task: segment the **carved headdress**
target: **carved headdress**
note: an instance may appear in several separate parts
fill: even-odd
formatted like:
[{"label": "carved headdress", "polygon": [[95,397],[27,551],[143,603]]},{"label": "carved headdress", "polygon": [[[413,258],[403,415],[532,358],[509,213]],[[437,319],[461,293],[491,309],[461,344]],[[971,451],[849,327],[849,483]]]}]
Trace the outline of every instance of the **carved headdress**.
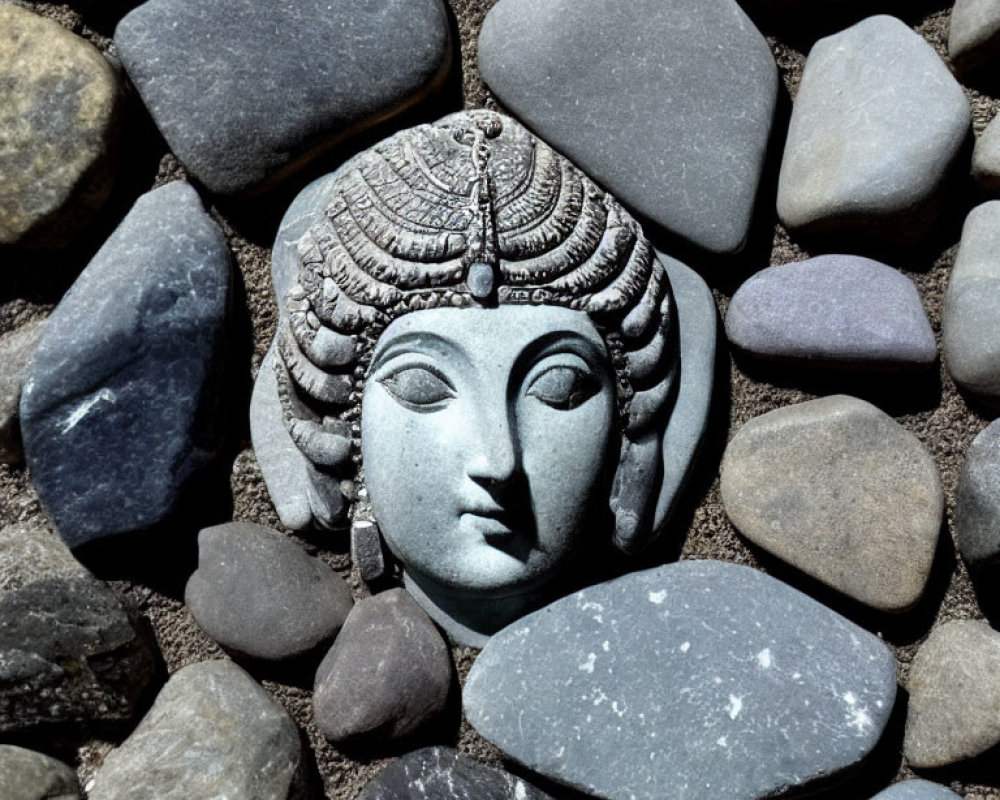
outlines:
[{"label": "carved headdress", "polygon": [[334,511],[318,522],[332,527],[345,522],[347,502],[358,500],[353,484],[359,465],[359,406],[370,354],[379,335],[393,319],[420,309],[518,304],[557,305],[587,313],[608,343],[618,377],[623,443],[610,503],[616,519],[615,543],[626,552],[640,548],[650,538],[662,467],[661,441],[675,394],[678,373],[676,315],[666,272],[634,218],[578,169],[510,118],[483,110],[463,112],[401,132],[349,160],[339,171],[322,219],[298,241],[299,275],[288,295],[286,320],[279,332],[278,384],[287,430],[311,466],[315,496],[326,491],[325,504]]}]

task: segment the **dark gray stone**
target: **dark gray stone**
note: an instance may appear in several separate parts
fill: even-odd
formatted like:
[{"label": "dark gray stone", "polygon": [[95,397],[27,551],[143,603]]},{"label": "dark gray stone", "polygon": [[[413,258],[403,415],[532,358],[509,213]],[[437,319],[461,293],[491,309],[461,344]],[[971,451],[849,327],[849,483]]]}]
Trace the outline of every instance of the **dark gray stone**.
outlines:
[{"label": "dark gray stone", "polygon": [[33,354],[39,338],[44,328],[45,319],[36,319],[15,330],[0,340],[0,362],[3,366],[3,370],[0,374],[0,463],[17,463],[23,456],[20,428],[19,406],[27,366]]},{"label": "dark gray stone", "polygon": [[260,3],[255,0],[234,0],[223,5],[209,0],[149,0],[123,18],[115,31],[115,42],[123,64],[171,149],[197,179],[214,192],[233,193],[278,181],[327,148],[414,105],[444,80],[450,63],[451,48],[448,18],[442,0],[397,0],[360,4],[347,0],[307,0]]},{"label": "dark gray stone", "polygon": [[921,779],[911,779],[897,783],[873,796],[870,800],[962,800],[962,796],[951,791],[942,785]]},{"label": "dark gray stone", "polygon": [[217,423],[225,323],[229,303],[230,258],[222,233],[203,209],[195,191],[187,183],[175,182],[143,195],[77,280],[51,315],[28,372],[21,403],[22,430],[31,479],[67,543],[73,547],[88,541],[153,525],[169,515],[182,488],[210,459],[218,445]]},{"label": "dark gray stone", "polygon": [[934,335],[924,311],[916,287],[906,276],[879,262],[857,256],[827,255],[803,261],[770,267],[749,278],[734,294],[727,312],[725,327],[729,342],[754,356],[779,360],[841,367],[887,369],[925,369],[935,362],[937,355]]},{"label": "dark gray stone", "polygon": [[721,469],[721,494],[726,513],[744,536],[807,574],[862,603],[884,612],[902,612],[916,604],[923,592],[932,565],[944,509],[944,494],[933,458],[916,437],[875,406],[850,396],[836,395],[780,408],[748,421],[728,443]]},{"label": "dark gray stone", "polygon": [[141,694],[154,675],[154,658],[146,635],[139,632],[113,592],[75,560],[57,534],[47,529],[23,525],[0,529],[0,732],[24,731],[46,725],[73,722],[111,722],[131,718]]},{"label": "dark gray stone", "polygon": [[640,214],[713,253],[739,250],[746,238],[772,122],[777,88],[777,72],[769,45],[733,0],[642,0],[610,4],[601,0],[500,0],[486,16],[479,42],[479,62],[483,78],[504,104],[539,135]]},{"label": "dark gray stone", "polygon": [[339,635],[317,671],[313,700],[314,717],[322,734],[334,742],[359,741],[387,742],[405,738],[440,712],[446,704],[452,677],[450,654],[440,634],[425,613],[403,589],[394,589],[359,602],[350,613]]},{"label": "dark gray stone", "polygon": [[825,233],[849,231],[901,242],[916,241],[927,232],[929,220],[938,211],[939,190],[970,129],[970,108],[964,92],[932,47],[921,36],[895,17],[880,15],[869,18],[841,32],[817,41],[810,51],[794,103],[779,179],[777,202],[778,215],[787,227]]},{"label": "dark gray stone", "polygon": [[323,562],[309,555],[295,542],[263,526],[244,522],[232,522],[205,529],[199,533],[199,564],[186,585],[185,602],[198,624],[217,642],[247,656],[268,660],[279,660],[301,655],[334,637],[343,624],[353,604],[350,590],[346,583]]},{"label": "dark gray stone", "polygon": [[208,661],[188,665],[171,676],[146,716],[120,747],[107,756],[89,791],[89,800],[303,800],[309,796],[299,733],[293,721],[245,671],[229,661]]},{"label": "dark gray stone", "polygon": [[448,747],[431,747],[415,751],[393,761],[370,782],[359,796],[359,800],[549,800],[549,796],[517,777],[498,769],[486,766]]},{"label": "dark gray stone", "polygon": [[942,767],[983,753],[1000,743],[1000,634],[983,620],[952,620],[935,627],[914,656],[908,678],[909,701],[903,747],[903,753],[910,766],[917,768]]},{"label": "dark gray stone", "polygon": [[854,765],[875,746],[889,718],[895,695],[897,669],[891,652],[880,640],[799,592],[751,568],[713,561],[687,561],[625,576],[567,597],[512,624],[491,639],[468,674],[464,692],[465,715],[478,732],[512,758],[552,779],[608,800],[649,800],[682,795],[690,800],[747,800],[775,795]]},{"label": "dark gray stone", "polygon": [[80,800],[79,786],[74,771],[60,761],[40,753],[9,745],[0,745],[0,788],[4,800]]},{"label": "dark gray stone", "polygon": [[951,12],[948,45],[948,55],[959,70],[966,72],[995,61],[1000,53],[1000,5],[994,0],[956,0]]},{"label": "dark gray stone", "polygon": [[956,541],[963,558],[972,568],[981,568],[993,565],[1000,561],[1000,420],[996,420],[979,433],[968,450],[960,478],[955,509],[954,529]]}]

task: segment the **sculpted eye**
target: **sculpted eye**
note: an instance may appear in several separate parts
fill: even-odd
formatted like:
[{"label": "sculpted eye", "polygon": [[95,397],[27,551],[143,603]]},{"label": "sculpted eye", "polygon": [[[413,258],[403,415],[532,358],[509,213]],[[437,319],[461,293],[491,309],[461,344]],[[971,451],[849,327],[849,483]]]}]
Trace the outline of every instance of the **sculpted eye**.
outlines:
[{"label": "sculpted eye", "polygon": [[594,376],[578,368],[561,365],[551,367],[540,374],[533,380],[527,390],[526,394],[534,397],[554,408],[562,410],[571,410],[581,405],[600,390],[600,383]]},{"label": "sculpted eye", "polygon": [[417,366],[410,366],[397,370],[379,381],[393,397],[404,406],[420,411],[430,411],[445,401],[455,397],[454,389],[445,377],[425,367]]}]

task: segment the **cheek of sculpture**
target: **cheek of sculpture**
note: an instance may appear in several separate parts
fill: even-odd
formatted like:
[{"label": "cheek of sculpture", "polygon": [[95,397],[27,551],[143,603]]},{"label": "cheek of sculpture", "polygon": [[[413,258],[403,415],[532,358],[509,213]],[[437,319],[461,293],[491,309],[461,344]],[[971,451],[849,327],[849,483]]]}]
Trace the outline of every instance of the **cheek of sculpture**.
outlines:
[{"label": "cheek of sculpture", "polygon": [[362,401],[362,449],[366,486],[375,517],[388,544],[410,575],[456,592],[499,597],[531,589],[552,578],[582,546],[581,536],[607,502],[609,482],[617,452],[614,380],[601,337],[585,314],[567,309],[530,306],[503,306],[493,309],[442,309],[414,312],[393,322],[380,339]]}]

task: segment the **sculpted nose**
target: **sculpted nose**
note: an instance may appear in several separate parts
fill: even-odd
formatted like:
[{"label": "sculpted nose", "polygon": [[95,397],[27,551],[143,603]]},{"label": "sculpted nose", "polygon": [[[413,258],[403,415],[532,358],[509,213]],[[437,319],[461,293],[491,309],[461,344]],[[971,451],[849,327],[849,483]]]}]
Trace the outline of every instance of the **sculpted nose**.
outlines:
[{"label": "sculpted nose", "polygon": [[517,470],[519,458],[519,447],[515,428],[508,415],[508,409],[505,407],[491,412],[481,408],[477,419],[469,421],[467,461],[467,473],[475,481],[485,486],[492,486],[510,480]]}]

